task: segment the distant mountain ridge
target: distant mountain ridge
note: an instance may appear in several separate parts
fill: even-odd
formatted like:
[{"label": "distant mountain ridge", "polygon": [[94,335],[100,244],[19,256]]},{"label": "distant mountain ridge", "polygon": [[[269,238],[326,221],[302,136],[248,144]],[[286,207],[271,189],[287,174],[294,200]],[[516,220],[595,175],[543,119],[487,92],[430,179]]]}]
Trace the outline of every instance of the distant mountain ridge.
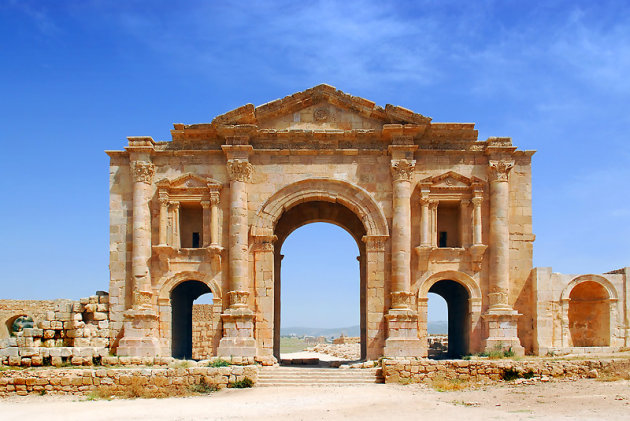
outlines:
[{"label": "distant mountain ridge", "polygon": [[[356,337],[360,336],[360,328],[359,324],[354,326],[335,328],[294,327],[281,328],[281,336],[288,336],[292,335],[303,336],[315,336],[336,337],[341,336],[342,332],[345,336],[352,337]],[[448,321],[429,321],[427,328],[429,334],[448,334]]]}]

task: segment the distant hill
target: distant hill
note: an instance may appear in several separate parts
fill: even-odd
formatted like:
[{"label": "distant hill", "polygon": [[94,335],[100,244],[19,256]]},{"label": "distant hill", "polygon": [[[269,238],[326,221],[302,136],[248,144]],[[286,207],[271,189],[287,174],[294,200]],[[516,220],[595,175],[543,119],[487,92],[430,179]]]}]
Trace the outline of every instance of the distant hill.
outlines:
[{"label": "distant hill", "polygon": [[[299,336],[315,336],[336,337],[341,336],[342,332],[345,336],[356,337],[360,336],[360,326],[356,325],[355,326],[336,328],[325,328],[303,327],[293,327],[281,328],[281,336],[288,336],[293,334]],[[448,325],[447,321],[430,321],[428,324],[428,334],[448,334]]]}]

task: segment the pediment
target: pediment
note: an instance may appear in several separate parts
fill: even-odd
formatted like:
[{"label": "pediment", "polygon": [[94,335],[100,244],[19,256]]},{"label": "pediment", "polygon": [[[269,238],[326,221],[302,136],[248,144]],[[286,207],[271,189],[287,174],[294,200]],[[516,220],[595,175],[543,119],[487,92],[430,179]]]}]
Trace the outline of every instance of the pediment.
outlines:
[{"label": "pediment", "polygon": [[450,171],[440,175],[424,179],[419,183],[435,188],[469,188],[475,184],[482,183],[484,181],[474,176],[469,178],[453,171]]},{"label": "pediment", "polygon": [[387,104],[384,108],[368,100],[347,94],[329,85],[323,84],[310,89],[255,107],[251,103],[214,118],[211,126],[255,125],[260,129],[293,130],[376,130],[381,129],[384,124],[405,124],[428,125],[432,119],[404,108]]},{"label": "pediment", "polygon": [[173,189],[190,189],[214,187],[219,187],[222,185],[217,181],[207,177],[203,177],[190,173],[188,173],[172,179],[165,179],[161,180],[157,183],[158,187]]}]

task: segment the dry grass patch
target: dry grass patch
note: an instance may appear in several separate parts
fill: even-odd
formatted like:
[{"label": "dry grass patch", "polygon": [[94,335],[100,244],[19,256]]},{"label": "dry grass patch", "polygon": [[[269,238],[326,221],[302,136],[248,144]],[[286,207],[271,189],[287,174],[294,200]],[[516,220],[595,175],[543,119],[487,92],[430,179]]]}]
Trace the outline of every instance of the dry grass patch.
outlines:
[{"label": "dry grass patch", "polygon": [[428,385],[437,391],[442,392],[453,391],[457,391],[464,390],[472,388],[477,387],[477,383],[471,380],[453,379],[449,379],[439,376],[432,379],[428,382]]}]

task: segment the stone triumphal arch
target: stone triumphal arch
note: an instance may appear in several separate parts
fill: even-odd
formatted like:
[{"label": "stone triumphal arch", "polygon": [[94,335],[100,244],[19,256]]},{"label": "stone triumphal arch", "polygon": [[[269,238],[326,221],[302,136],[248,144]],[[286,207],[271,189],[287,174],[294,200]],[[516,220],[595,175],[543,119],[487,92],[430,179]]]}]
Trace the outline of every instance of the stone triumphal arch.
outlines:
[{"label": "stone triumphal arch", "polygon": [[[279,353],[281,247],[290,232],[310,222],[330,222],[346,229],[359,246],[362,358],[427,356],[427,294],[434,291],[448,301],[454,356],[500,347],[537,353],[565,347],[625,345],[628,337],[628,300],[621,296],[627,276],[625,270],[588,278],[552,273],[550,268],[532,268],[531,159],[534,152],[516,149],[510,138],[494,137],[479,141],[473,123],[439,123],[399,106],[378,106],[368,100],[348,95],[326,84],[257,107],[248,104],[201,124],[174,124],[171,141],[156,141],[149,137],[130,137],[124,151],[110,151],[110,271],[109,312],[110,346],[118,355],[237,356],[271,359]],[[201,329],[189,323],[193,299],[205,293],[213,294]],[[202,336],[205,346],[203,350],[191,350],[189,335]],[[594,309],[606,319],[597,323],[582,314]],[[589,324],[586,334],[575,333],[577,327]]]}]

